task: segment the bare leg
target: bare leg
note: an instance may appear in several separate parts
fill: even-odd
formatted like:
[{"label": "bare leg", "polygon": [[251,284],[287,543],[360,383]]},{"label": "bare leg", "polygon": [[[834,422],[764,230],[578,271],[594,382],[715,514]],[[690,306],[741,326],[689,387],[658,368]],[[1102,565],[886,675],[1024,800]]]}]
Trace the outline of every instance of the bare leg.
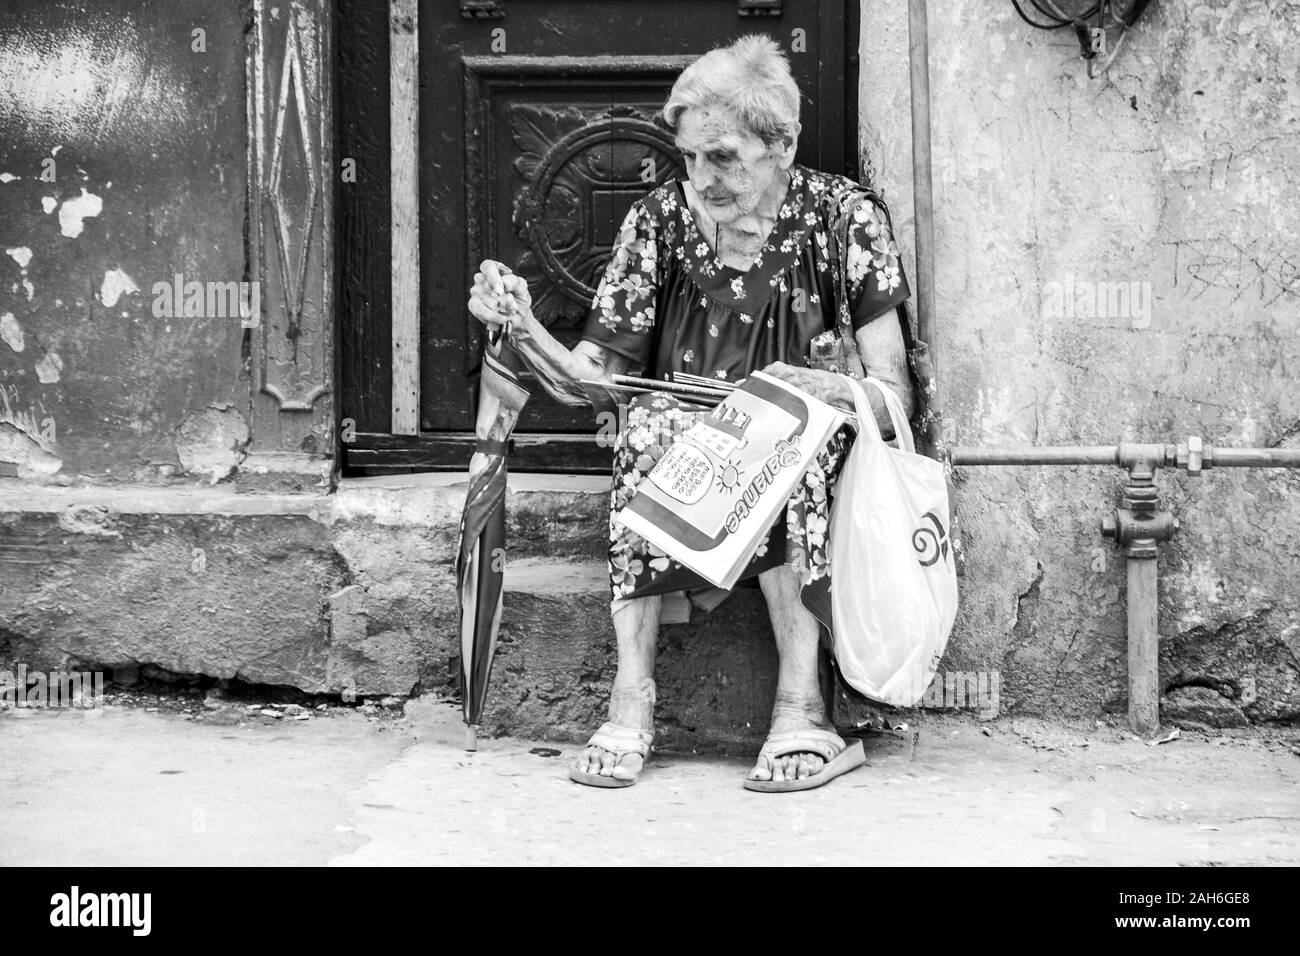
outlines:
[{"label": "bare leg", "polygon": [[[816,728],[829,730],[833,728],[827,717],[818,679],[819,622],[800,602],[798,576],[790,566],[783,565],[759,574],[759,580],[771,617],[779,658],[778,683],[771,721],[771,732],[778,732]],[[807,777],[820,771],[824,764],[822,755],[814,753],[797,753],[780,758],[770,767],[766,758],[760,758],[750,774],[751,779],[779,781]]]},{"label": "bare leg", "polygon": [[[654,686],[653,676],[661,603],[659,596],[627,600],[613,616],[617,642],[617,668],[609,704],[609,721],[622,726],[642,730],[653,730]],[[576,757],[574,766],[582,772],[632,779],[640,772],[643,762],[639,755],[629,754],[616,761],[615,755],[597,746],[589,746]]]}]

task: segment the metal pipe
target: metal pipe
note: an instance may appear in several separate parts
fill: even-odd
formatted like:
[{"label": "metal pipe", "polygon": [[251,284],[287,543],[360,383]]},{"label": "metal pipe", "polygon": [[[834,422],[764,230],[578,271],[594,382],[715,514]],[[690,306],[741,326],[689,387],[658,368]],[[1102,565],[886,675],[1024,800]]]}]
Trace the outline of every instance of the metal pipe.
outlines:
[{"label": "metal pipe", "polygon": [[927,0],[909,0],[908,12],[913,178],[916,264],[915,287],[918,338],[927,347],[931,370],[933,393],[930,397],[930,405],[937,412],[929,421],[931,445],[940,447],[942,427],[937,411],[943,407],[939,387],[940,369],[934,323],[934,238],[928,42]]},{"label": "metal pipe", "polygon": [[1013,447],[956,447],[951,450],[950,457],[953,465],[1115,465],[1119,463],[1117,446],[1079,446],[1072,447],[1017,448]]},{"label": "metal pipe", "polygon": [[1158,543],[1171,539],[1179,524],[1171,513],[1161,508],[1155,481],[1157,469],[1168,466],[1194,476],[1214,467],[1277,467],[1300,468],[1300,449],[1255,448],[1218,449],[1206,444],[1196,435],[1179,444],[1123,442],[1115,446],[1011,447],[956,447],[949,452],[953,465],[1117,465],[1127,470],[1128,480],[1119,506],[1101,521],[1102,533],[1125,547],[1127,582],[1127,639],[1129,724],[1139,735],[1152,736],[1159,730]]},{"label": "metal pipe", "polygon": [[1129,723],[1134,732],[1144,736],[1154,735],[1159,728],[1158,629],[1158,598],[1157,561],[1155,557],[1135,557],[1130,555],[1127,559],[1127,640],[1129,707]]},{"label": "metal pipe", "polygon": [[1300,449],[1255,448],[1229,449],[1213,448],[1212,459],[1207,455],[1206,467],[1286,467],[1291,468],[1300,467]]},{"label": "metal pipe", "polygon": [[[1186,467],[1185,446],[1125,443],[1117,446],[1072,446],[1026,447],[1004,446],[982,447],[960,446],[951,449],[950,458],[953,465],[1124,465],[1138,458],[1158,457],[1158,466]],[[1227,467],[1267,467],[1300,468],[1300,448],[1221,448],[1206,445],[1202,454],[1204,461],[1193,470]]]}]

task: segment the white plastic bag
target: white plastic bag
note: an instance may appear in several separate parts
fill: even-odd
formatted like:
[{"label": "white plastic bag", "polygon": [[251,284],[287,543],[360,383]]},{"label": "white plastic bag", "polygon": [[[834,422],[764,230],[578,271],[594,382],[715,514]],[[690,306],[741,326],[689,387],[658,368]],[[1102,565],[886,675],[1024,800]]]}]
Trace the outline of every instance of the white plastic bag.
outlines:
[{"label": "white plastic bag", "polygon": [[884,396],[900,447],[890,447],[882,439],[862,381],[852,379],[859,431],[837,483],[830,516],[829,550],[835,659],[845,680],[863,695],[893,706],[913,706],[920,700],[933,679],[956,616],[958,600],[955,560],[949,535],[950,513],[948,488],[942,463],[916,453],[901,400],[885,383],[867,378]]}]

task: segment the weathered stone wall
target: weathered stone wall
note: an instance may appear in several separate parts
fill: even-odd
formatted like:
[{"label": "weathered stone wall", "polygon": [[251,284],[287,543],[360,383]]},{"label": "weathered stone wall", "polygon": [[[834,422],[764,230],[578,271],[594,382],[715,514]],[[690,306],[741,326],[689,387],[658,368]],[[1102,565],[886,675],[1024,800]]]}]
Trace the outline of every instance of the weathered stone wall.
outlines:
[{"label": "weathered stone wall", "polygon": [[[454,568],[466,482],[457,476],[419,475],[350,481],[330,495],[253,495],[217,488],[121,490],[107,508],[99,488],[33,489],[21,500],[14,479],[0,479],[0,670],[23,662],[31,670],[108,668],[133,672],[147,664],[167,671],[358,698],[425,693],[446,697],[457,693],[460,648]],[[517,478],[508,500],[510,553],[501,633],[483,730],[557,739],[581,739],[602,721],[614,670],[614,643],[604,551],[607,535],[608,481]],[[690,625],[668,625],[661,636],[657,714],[662,744],[685,748],[756,741],[765,729],[775,685],[775,647],[757,589],[735,593],[724,611]]]},{"label": "weathered stone wall", "polygon": [[246,146],[244,59],[247,3],[203,0],[96,0],[92,3],[9,0],[0,6],[0,253],[0,461],[16,463],[18,475],[36,480],[165,482],[178,475],[201,481],[227,477],[247,446],[249,389],[244,376],[241,318],[167,318],[154,315],[155,282],[240,282],[245,276]]},{"label": "weathered stone wall", "polygon": [[[1089,81],[1071,31],[1033,31],[1004,3],[956,0],[930,4],[938,346],[946,405],[961,444],[1113,444],[1119,440],[1175,442],[1193,433],[1226,446],[1295,446],[1300,437],[1300,399],[1291,374],[1300,358],[1300,86],[1300,4],[1235,0],[1152,4],[1104,76]],[[1097,521],[1117,498],[1117,469],[1057,468],[960,469],[960,508],[967,557],[962,613],[948,656],[954,666],[1001,669],[1003,711],[1084,714],[1125,707],[1124,561],[1097,532]],[[1183,527],[1161,554],[1161,681],[1175,705],[1184,685],[1210,686],[1253,721],[1295,718],[1300,712],[1300,544],[1300,475],[1222,469],[1195,480],[1169,473],[1158,481]],[[906,4],[865,2],[863,9],[861,107],[870,176],[891,202],[900,241],[912,256],[913,236]],[[1088,302],[1087,284],[1124,283],[1130,303]]]}]

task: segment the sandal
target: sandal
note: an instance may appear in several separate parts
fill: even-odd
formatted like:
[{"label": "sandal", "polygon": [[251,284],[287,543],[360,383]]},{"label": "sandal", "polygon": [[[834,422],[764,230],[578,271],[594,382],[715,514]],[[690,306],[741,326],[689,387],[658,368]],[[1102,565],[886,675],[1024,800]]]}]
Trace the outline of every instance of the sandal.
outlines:
[{"label": "sandal", "polygon": [[[595,746],[615,755],[615,764],[612,774],[625,769],[618,766],[617,761],[627,754],[637,754],[645,760],[648,756],[654,736],[653,732],[620,726],[611,722],[605,722],[591,737],[586,746]],[[589,786],[608,788],[626,787],[635,783],[639,773],[629,778],[582,771],[571,765],[569,769],[569,778],[575,782]]]},{"label": "sandal", "polygon": [[777,758],[800,752],[817,753],[826,761],[821,771],[804,778],[784,781],[745,779],[742,783],[746,789],[759,792],[785,792],[806,790],[822,786],[838,776],[865,764],[866,760],[864,745],[860,738],[854,738],[850,744],[833,731],[814,729],[769,734],[758,756],[768,758],[769,765]]}]

